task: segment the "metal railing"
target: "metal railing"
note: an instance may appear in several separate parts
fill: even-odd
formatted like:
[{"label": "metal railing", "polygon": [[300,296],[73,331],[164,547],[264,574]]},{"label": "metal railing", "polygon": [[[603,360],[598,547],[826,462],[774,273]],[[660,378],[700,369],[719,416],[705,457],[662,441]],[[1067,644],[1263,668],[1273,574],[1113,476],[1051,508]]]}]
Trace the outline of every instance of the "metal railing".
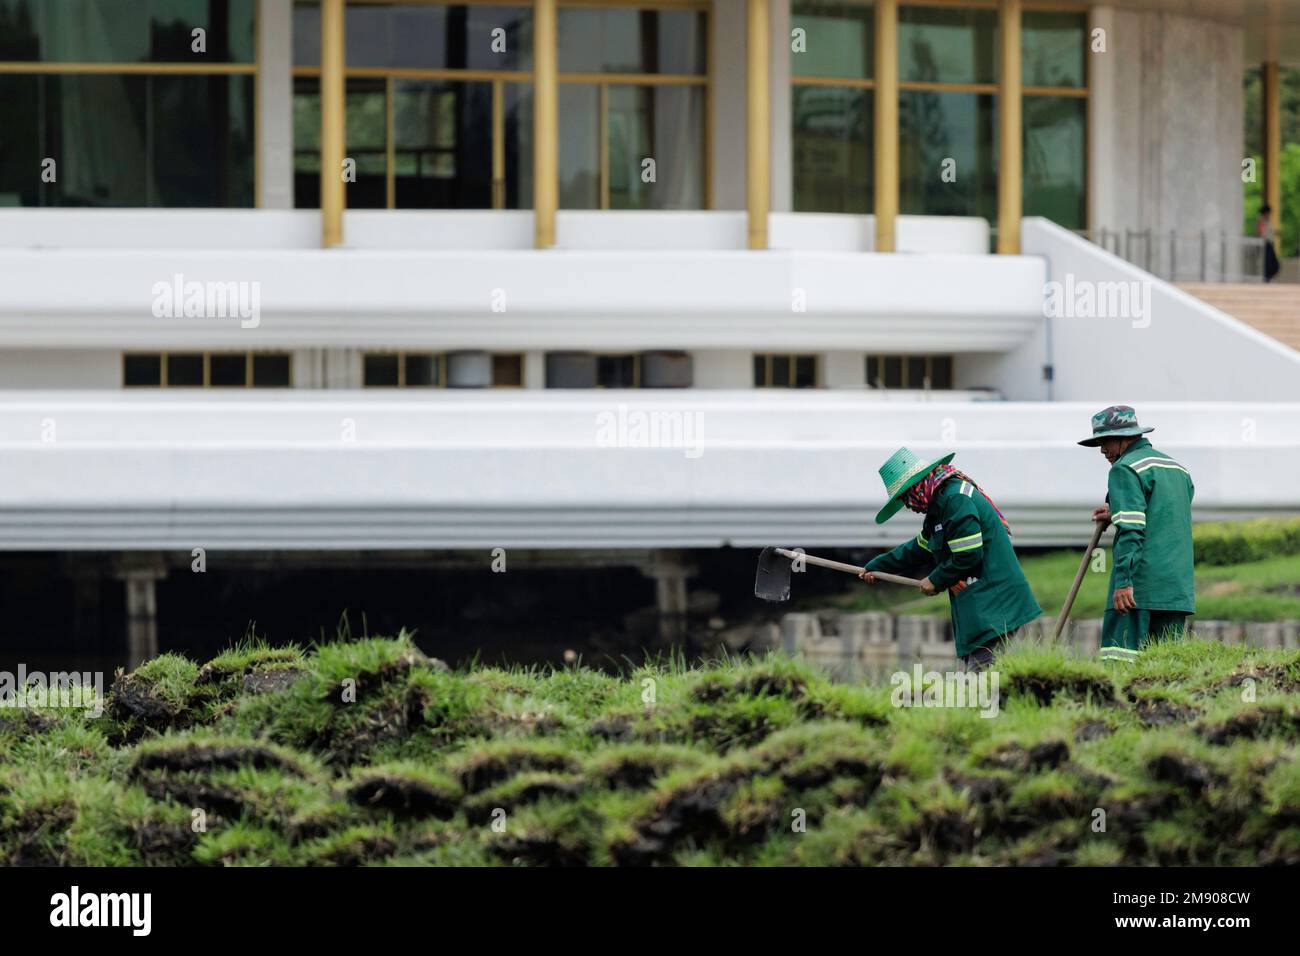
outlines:
[{"label": "metal railing", "polygon": [[1125,260],[1169,282],[1211,282],[1250,283],[1263,281],[1265,239],[1258,237],[1233,235],[1224,230],[1214,232],[1203,230],[1196,234],[1179,234],[1175,231],[1158,232],[1150,228],[1114,230],[1102,228],[1092,234],[1082,230],[1079,234]]}]

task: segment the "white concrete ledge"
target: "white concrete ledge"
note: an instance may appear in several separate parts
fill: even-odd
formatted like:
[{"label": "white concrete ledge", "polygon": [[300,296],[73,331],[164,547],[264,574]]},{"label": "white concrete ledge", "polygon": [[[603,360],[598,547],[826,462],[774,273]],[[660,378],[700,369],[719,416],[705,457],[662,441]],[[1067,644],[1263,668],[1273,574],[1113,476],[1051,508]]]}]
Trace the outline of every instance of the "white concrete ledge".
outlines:
[{"label": "white concrete ledge", "polygon": [[[1098,452],[1074,444],[1087,430],[1092,404],[882,403],[869,393],[667,392],[546,392],[493,392],[260,394],[0,394],[0,549],[391,548],[754,546],[777,542],[810,547],[895,544],[915,532],[915,517],[905,514],[880,527],[872,519],[883,498],[875,469],[902,443],[923,455],[956,450],[956,464],[977,479],[1007,512],[1019,544],[1082,545],[1090,530],[1087,514],[1104,497],[1107,465]],[[1143,405],[1142,419],[1158,427],[1152,441],[1188,467],[1195,479],[1197,520],[1300,512],[1300,405],[1200,404]],[[657,448],[637,444],[636,420],[646,436],[660,435]],[[1253,440],[1242,437],[1242,418],[1256,422]]]}]

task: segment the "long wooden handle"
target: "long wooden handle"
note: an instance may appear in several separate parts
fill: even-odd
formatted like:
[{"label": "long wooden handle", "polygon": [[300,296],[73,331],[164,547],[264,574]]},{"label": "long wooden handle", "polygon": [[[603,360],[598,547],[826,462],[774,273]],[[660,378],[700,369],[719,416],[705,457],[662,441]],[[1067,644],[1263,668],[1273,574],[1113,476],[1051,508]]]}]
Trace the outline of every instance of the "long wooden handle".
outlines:
[{"label": "long wooden handle", "polygon": [[[860,575],[866,568],[785,549],[777,548],[778,553],[795,560],[801,559],[809,564],[853,574]],[[873,571],[873,576],[882,581],[919,588],[922,582],[920,580],[878,571]]]},{"label": "long wooden handle", "polygon": [[1086,573],[1088,564],[1094,551],[1097,547],[1108,522],[1099,521],[1095,522],[1096,526],[1090,542],[1084,554],[1068,595],[1055,625],[1053,636],[1053,641],[1059,638]]}]

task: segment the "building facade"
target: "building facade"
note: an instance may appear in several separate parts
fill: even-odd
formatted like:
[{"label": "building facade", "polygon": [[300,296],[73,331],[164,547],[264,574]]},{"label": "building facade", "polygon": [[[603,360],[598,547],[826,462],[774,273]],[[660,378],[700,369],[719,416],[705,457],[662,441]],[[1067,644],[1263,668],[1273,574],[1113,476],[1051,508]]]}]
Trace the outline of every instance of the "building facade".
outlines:
[{"label": "building facade", "polygon": [[156,647],[154,585],[200,550],[308,563],[329,552],[484,555],[497,548],[627,560],[655,579],[666,611],[684,602],[682,549],[788,542],[814,546],[884,545],[903,533],[871,524],[874,467],[898,445],[956,449],[995,485],[1025,544],[1082,544],[1104,477],[1081,467],[1073,439],[1095,405],[1137,403],[1198,475],[1198,518],[1300,510],[1288,473],[1300,463],[1300,355],[1089,241],[1103,233],[1141,233],[1212,281],[1242,278],[1243,71],[1265,64],[1264,193],[1277,192],[1277,66],[1299,51],[1300,3],[765,0],[536,0],[526,3],[239,0],[0,0],[0,547],[16,555],[63,553],[125,586],[138,648]]}]

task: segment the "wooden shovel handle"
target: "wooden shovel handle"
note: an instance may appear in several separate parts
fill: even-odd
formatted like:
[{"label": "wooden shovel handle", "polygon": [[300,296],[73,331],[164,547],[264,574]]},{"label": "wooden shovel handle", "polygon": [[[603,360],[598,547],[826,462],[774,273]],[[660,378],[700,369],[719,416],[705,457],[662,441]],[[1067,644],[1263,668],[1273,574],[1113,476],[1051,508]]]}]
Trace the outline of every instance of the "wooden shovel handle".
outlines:
[{"label": "wooden shovel handle", "polygon": [[1089,561],[1100,540],[1109,522],[1095,521],[1095,527],[1090,543],[1085,551],[1068,595],[1056,623],[1053,634],[1053,641],[1057,640],[1061,634],[1085,575]]},{"label": "wooden shovel handle", "polygon": [[[776,548],[777,553],[795,560],[801,559],[809,564],[843,572],[860,575],[866,568],[836,561],[781,548]],[[872,571],[873,576],[882,581],[919,588],[922,582],[920,580],[878,571]]]}]

